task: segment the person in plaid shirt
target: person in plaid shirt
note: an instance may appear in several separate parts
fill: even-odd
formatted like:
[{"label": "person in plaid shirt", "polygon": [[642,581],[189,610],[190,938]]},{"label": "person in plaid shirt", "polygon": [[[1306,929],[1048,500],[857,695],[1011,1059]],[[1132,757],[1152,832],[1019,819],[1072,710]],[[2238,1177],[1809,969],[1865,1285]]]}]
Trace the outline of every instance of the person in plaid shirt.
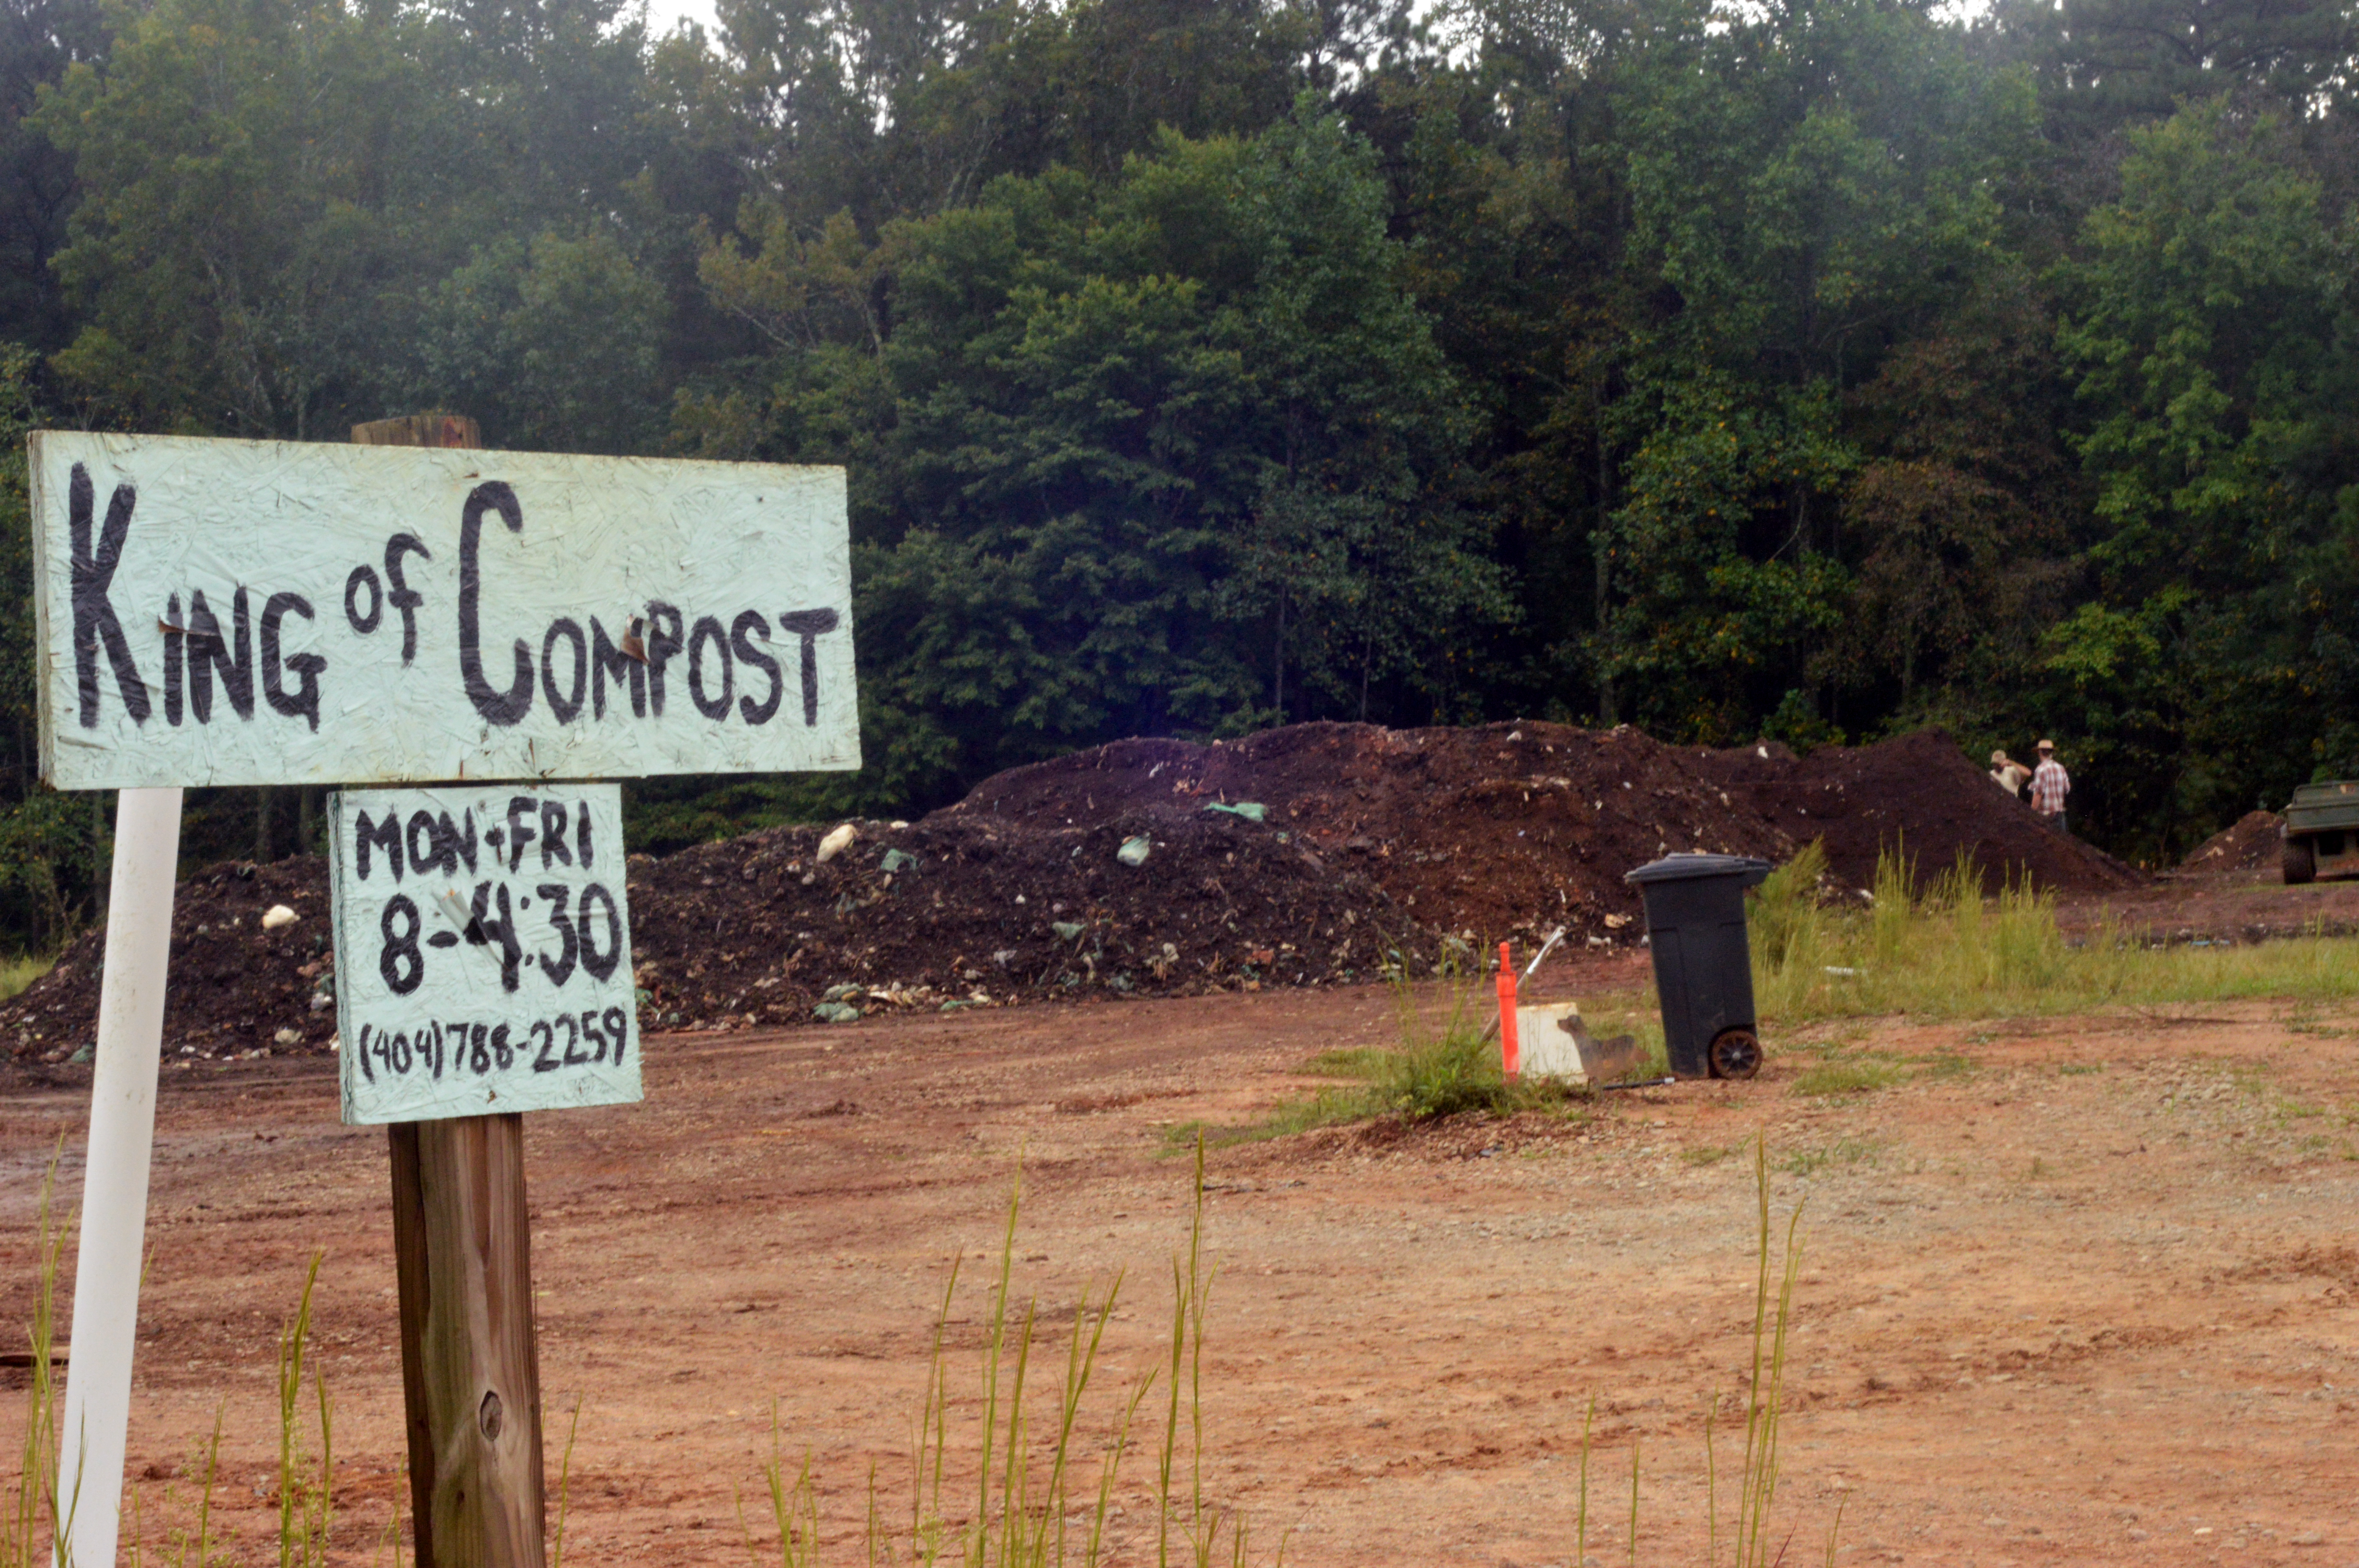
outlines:
[{"label": "person in plaid shirt", "polygon": [[2042,739],[2037,745],[2039,762],[2031,780],[2031,802],[2035,810],[2048,823],[2060,831],[2069,831],[2066,815],[2066,800],[2071,787],[2068,773],[2055,759],[2053,741]]}]

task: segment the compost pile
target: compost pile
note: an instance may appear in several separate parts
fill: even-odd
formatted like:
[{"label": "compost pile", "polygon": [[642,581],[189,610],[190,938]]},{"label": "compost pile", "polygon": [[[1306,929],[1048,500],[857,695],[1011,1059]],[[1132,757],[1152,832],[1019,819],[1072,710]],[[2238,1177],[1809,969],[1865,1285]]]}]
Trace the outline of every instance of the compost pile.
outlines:
[{"label": "compost pile", "polygon": [[2256,809],[2201,844],[2182,860],[2182,869],[2195,873],[2216,874],[2276,869],[2279,863],[2283,818],[2276,813]]},{"label": "compost pile", "polygon": [[1226,816],[1126,813],[1088,827],[1041,828],[975,819],[931,819],[913,825],[858,824],[853,847],[821,863],[819,828],[775,828],[652,860],[634,856],[629,883],[634,953],[647,1021],[659,1026],[773,1022],[808,1018],[818,1009],[935,1008],[1097,995],[1183,995],[1212,989],[1357,981],[1399,968],[1424,974],[1437,957],[1435,941],[1366,878],[1336,866],[1296,835]]},{"label": "compost pile", "polygon": [[[334,1033],[332,934],[328,917],[328,863],[320,856],[299,856],[264,865],[226,861],[188,879],[176,891],[164,1033],[167,1057],[323,1053]],[[103,928],[88,931],[67,948],[52,969],[20,995],[0,1005],[0,1048],[21,1059],[58,1062],[86,1060],[95,1029],[104,937]],[[263,929],[263,916],[278,904],[295,912],[297,920],[276,930]]]},{"label": "compost pile", "polygon": [[1783,860],[1814,838],[1825,843],[1832,889],[1853,893],[1871,886],[1880,853],[1896,849],[1929,877],[1969,855],[1991,886],[2009,879],[2071,892],[2134,886],[2141,876],[2088,845],[2051,830],[1967,760],[1945,733],[1930,730],[1864,748],[1824,748],[1800,759],[1776,743],[1716,751],[1665,745],[1626,727],[1606,732],[1519,721],[1466,729],[1395,730],[1358,724],[1307,724],[1211,746],[1152,740],[1123,741],[999,774],[930,819],[1088,826],[1130,812],[1181,813],[1246,801],[1393,894],[1409,914],[1462,936],[1537,936],[1562,924],[1579,939],[1603,943],[1636,937],[1639,901],[1623,873],[1668,851],[1707,850]]},{"label": "compost pile", "polygon": [[[1429,973],[1438,944],[1381,890],[1288,832],[1215,814],[1136,814],[1087,827],[1040,829],[982,821],[854,824],[852,845],[821,861],[821,828],[774,828],[655,859],[631,856],[628,882],[633,953],[645,1028],[715,1028],[1082,997],[1143,996],[1361,980],[1396,969]],[[306,856],[266,866],[223,864],[184,882],[177,895],[166,1054],[202,1059],[325,1052],[335,1029],[325,861]],[[0,1009],[0,1040],[19,1059],[65,1064],[89,1044],[94,1027],[103,932],[80,938],[49,974]],[[299,914],[295,924],[265,932],[262,915],[281,903]]]},{"label": "compost pile", "polygon": [[[2072,893],[2125,889],[2140,875],[2040,822],[1935,730],[1799,757],[1775,743],[1718,751],[1666,745],[1626,728],[1602,731],[1527,722],[1408,731],[1351,724],[1297,725],[1231,743],[1126,741],[1003,773],[918,824],[853,823],[851,846],[821,860],[821,827],[771,829],[629,864],[630,931],[646,1026],[713,1028],[1071,998],[1159,995],[1429,974],[1446,948],[1516,936],[1530,944],[1560,925],[1584,948],[1635,944],[1645,927],[1625,872],[1666,852],[1700,849],[1784,860],[1814,838],[1827,847],[1829,894],[1851,897],[1872,884],[1880,853],[1898,849],[1928,877],[1969,856],[1991,884],[2007,878]],[[324,1051],[335,1027],[324,862],[306,857],[266,866],[219,865],[183,884],[177,906],[166,1049],[176,1057]],[[0,1010],[0,1047],[27,1061],[70,1062],[94,1030],[101,933],[77,941],[53,972]],[[266,932],[261,916],[285,903],[299,919]]]}]

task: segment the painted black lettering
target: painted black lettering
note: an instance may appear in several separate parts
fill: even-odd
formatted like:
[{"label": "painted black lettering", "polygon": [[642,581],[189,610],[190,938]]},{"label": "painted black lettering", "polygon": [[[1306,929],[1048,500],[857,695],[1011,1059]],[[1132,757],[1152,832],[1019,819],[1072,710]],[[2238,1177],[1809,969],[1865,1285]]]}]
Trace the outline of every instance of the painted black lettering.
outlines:
[{"label": "painted black lettering", "polygon": [[484,677],[481,641],[480,603],[482,584],[480,546],[484,513],[495,510],[510,533],[520,533],[523,525],[521,508],[510,485],[491,480],[474,487],[462,508],[460,550],[459,621],[460,664],[466,693],[481,718],[495,727],[516,725],[529,709],[534,690],[531,656],[522,638],[513,643],[514,677],[508,691],[495,689]]},{"label": "painted black lettering", "polygon": [[389,813],[382,822],[374,825],[365,810],[358,813],[355,819],[355,868],[357,879],[365,881],[371,874],[372,846],[381,849],[391,869],[397,885],[400,882],[404,871],[403,849],[398,813]]},{"label": "painted black lettering", "polygon": [[250,720],[254,714],[254,667],[247,590],[240,586],[233,595],[233,637],[225,639],[201,589],[192,591],[187,642],[190,708],[198,723],[209,723],[212,716],[214,676],[218,672],[226,697],[238,718]]},{"label": "painted black lettering", "polygon": [[[404,894],[396,893],[387,903],[380,918],[382,943],[379,962],[380,974],[389,989],[397,997],[416,990],[422,980],[423,960],[418,941],[423,924],[416,904]],[[395,928],[397,921],[406,927],[398,934]]]},{"label": "painted black lettering", "polygon": [[540,806],[542,858],[544,872],[550,869],[553,860],[572,866],[573,857],[565,840],[568,812],[563,801],[544,800]]},{"label": "painted black lettering", "polygon": [[571,1014],[560,1015],[558,1021],[566,1030],[568,1038],[562,1062],[567,1065],[590,1065],[592,1058],[580,1050],[582,1032],[579,1022]]},{"label": "painted black lettering", "polygon": [[578,863],[585,871],[591,868],[592,863],[592,840],[591,809],[586,799],[579,804],[577,839]]},{"label": "painted black lettering", "polygon": [[423,875],[439,871],[446,874],[456,873],[456,851],[444,843],[440,825],[449,821],[447,814],[439,822],[433,814],[421,809],[413,813],[408,820],[405,838],[409,868],[413,872]]},{"label": "painted black lettering", "polygon": [[555,1029],[549,1021],[541,1020],[531,1023],[528,1034],[539,1034],[541,1044],[532,1062],[533,1069],[536,1073],[556,1071],[562,1064],[550,1054],[555,1047]]},{"label": "painted black lettering", "polygon": [[[266,601],[260,622],[259,649],[264,696],[273,710],[284,716],[306,718],[310,732],[317,733],[320,716],[319,676],[328,665],[322,654],[306,652],[281,658],[281,628],[284,616],[291,612],[309,620],[315,619],[311,604],[298,593],[281,592],[271,595]],[[282,687],[282,670],[294,672],[299,683],[291,694]]]},{"label": "painted black lettering", "polygon": [[[486,942],[496,943],[500,948],[503,990],[513,993],[517,989],[523,955],[520,939],[515,928],[515,914],[507,883],[479,882],[474,891],[471,913],[471,930],[480,931]],[[490,911],[495,902],[498,916],[493,919]]]},{"label": "painted black lettering", "polygon": [[645,639],[649,713],[658,719],[663,716],[666,695],[665,678],[668,661],[682,652],[683,616],[678,607],[660,601],[650,601],[647,608]]},{"label": "painted black lettering", "polygon": [[506,818],[506,833],[509,854],[509,868],[512,872],[519,869],[524,849],[538,836],[532,823],[538,813],[538,803],[529,795],[513,795],[507,805]]},{"label": "painted black lettering", "polygon": [[391,586],[388,600],[403,618],[403,641],[402,662],[406,667],[414,662],[418,644],[416,612],[423,604],[423,596],[408,586],[403,568],[403,556],[413,553],[422,559],[431,560],[430,553],[417,535],[405,532],[389,536],[385,552],[386,576]]},{"label": "painted black lettering", "polygon": [[[571,723],[581,713],[590,670],[590,660],[587,642],[580,624],[570,618],[560,617],[552,622],[544,637],[541,657],[541,687],[555,718],[561,723]],[[569,643],[572,653],[571,691],[560,695],[556,677],[553,651],[560,637]]]},{"label": "painted black lettering", "polygon": [[148,695],[108,595],[119,564],[136,503],[136,489],[127,483],[114,486],[94,550],[92,540],[95,490],[85,466],[77,462],[71,467],[69,488],[72,640],[76,665],[80,725],[86,729],[97,727],[99,711],[98,653],[103,643],[125,711],[141,725],[151,712]]},{"label": "painted black lettering", "polygon": [[364,1023],[359,1026],[358,1034],[359,1049],[358,1061],[364,1071],[364,1080],[374,1084],[374,1073],[370,1064],[371,1044],[371,1030],[369,1024]]},{"label": "painted black lettering", "polygon": [[[382,622],[385,606],[385,592],[382,581],[374,568],[364,564],[354,568],[348,576],[344,592],[343,604],[348,622],[356,633],[366,634],[374,633]],[[369,607],[364,615],[358,608],[359,592],[364,587],[368,590]]]},{"label": "painted black lettering", "polygon": [[600,622],[593,616],[591,622],[592,710],[594,719],[603,719],[606,708],[606,687],[610,678],[617,687],[627,687],[634,717],[646,717],[647,708],[646,666],[611,641]]},{"label": "painted black lettering", "polygon": [[[716,618],[703,615],[696,620],[688,639],[685,656],[690,698],[699,712],[708,719],[726,721],[734,695],[734,673],[729,637]],[[717,650],[720,662],[719,693],[717,697],[707,695],[701,653],[708,644]]]},{"label": "painted black lettering", "polygon": [[471,808],[463,808],[462,813],[462,827],[454,827],[446,812],[440,819],[446,842],[472,874],[477,869],[478,849],[478,837]]},{"label": "painted black lettering", "polygon": [[164,628],[164,674],[165,710],[168,723],[175,727],[181,725],[183,715],[184,632],[179,594],[168,595],[168,607]]},{"label": "painted black lettering", "polygon": [[620,1007],[609,1007],[602,1015],[614,1046],[614,1060],[618,1066],[623,1063],[626,1042],[627,1017]]},{"label": "painted black lettering", "polygon": [[562,987],[573,973],[580,953],[579,937],[566,908],[571,890],[563,884],[537,884],[536,892],[549,903],[549,922],[560,940],[560,954],[554,962],[545,952],[538,955],[538,962],[542,971],[553,986]]},{"label": "painted black lettering", "polygon": [[[592,882],[582,888],[575,920],[582,968],[602,984],[611,979],[622,957],[623,931],[620,912],[611,893],[601,884]],[[601,953],[592,939],[592,903],[603,905],[606,948]]]},{"label": "painted black lettering", "polygon": [[606,1040],[598,1028],[598,1014],[593,1009],[582,1011],[580,1016],[581,1025],[583,1034],[596,1045],[595,1053],[588,1059],[592,1064],[603,1061],[606,1054]]},{"label": "painted black lettering", "polygon": [[799,671],[805,727],[815,727],[818,716],[818,675],[816,654],[816,638],[837,629],[841,618],[833,608],[788,612],[779,618],[782,630],[799,638]]},{"label": "painted black lettering", "polygon": [[763,671],[768,679],[768,697],[757,705],[750,695],[739,698],[739,711],[749,727],[766,724],[777,712],[783,697],[783,679],[777,661],[756,646],[755,639],[768,640],[770,624],[758,611],[750,610],[741,612],[732,623],[730,646],[737,663]]}]

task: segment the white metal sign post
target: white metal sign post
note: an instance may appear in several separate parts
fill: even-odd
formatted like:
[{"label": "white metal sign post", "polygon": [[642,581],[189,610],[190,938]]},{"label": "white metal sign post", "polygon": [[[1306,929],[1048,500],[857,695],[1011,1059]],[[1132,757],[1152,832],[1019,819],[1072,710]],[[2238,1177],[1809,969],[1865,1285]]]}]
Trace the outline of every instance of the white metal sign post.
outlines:
[{"label": "white metal sign post", "polygon": [[121,789],[59,1481],[61,1563],[110,1564],[115,1555],[182,787],[187,785],[440,783],[442,787],[340,792],[331,814],[344,1119],[388,1125],[419,1566],[541,1563],[540,1422],[517,1111],[636,1099],[638,1073],[618,789],[552,781],[691,772],[849,770],[860,765],[842,470],[506,453],[456,448],[305,445],[39,432],[30,438],[43,773],[54,787]]}]

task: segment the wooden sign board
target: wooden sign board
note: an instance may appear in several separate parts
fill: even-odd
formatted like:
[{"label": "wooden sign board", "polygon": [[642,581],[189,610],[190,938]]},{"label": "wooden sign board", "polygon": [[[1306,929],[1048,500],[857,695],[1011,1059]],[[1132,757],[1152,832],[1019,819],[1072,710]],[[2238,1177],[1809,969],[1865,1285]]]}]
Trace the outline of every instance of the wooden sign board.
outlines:
[{"label": "wooden sign board", "polygon": [[39,432],[30,437],[42,769],[58,789],[642,776],[668,773],[842,771],[859,767],[844,478],[837,469],[405,448]]},{"label": "wooden sign board", "polygon": [[634,1102],[641,1098],[637,1020],[626,909],[619,787],[602,785],[511,785],[337,792],[329,808],[343,1121],[366,1124]]}]

